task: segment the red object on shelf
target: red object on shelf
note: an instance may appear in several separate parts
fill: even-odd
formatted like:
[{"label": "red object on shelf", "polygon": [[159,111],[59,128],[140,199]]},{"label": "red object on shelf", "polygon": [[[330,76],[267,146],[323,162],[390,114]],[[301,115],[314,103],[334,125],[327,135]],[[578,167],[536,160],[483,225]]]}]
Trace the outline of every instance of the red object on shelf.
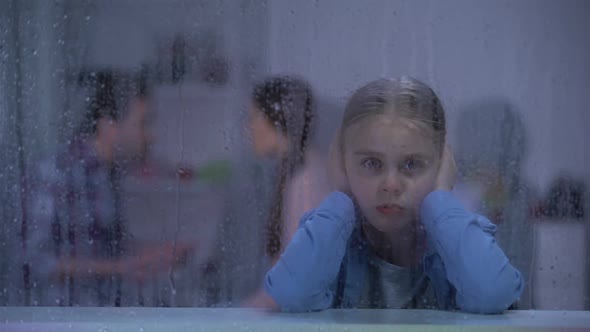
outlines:
[{"label": "red object on shelf", "polygon": [[194,176],[195,172],[191,169],[187,167],[181,166],[177,168],[177,173],[180,179],[180,180],[187,181],[192,180]]}]

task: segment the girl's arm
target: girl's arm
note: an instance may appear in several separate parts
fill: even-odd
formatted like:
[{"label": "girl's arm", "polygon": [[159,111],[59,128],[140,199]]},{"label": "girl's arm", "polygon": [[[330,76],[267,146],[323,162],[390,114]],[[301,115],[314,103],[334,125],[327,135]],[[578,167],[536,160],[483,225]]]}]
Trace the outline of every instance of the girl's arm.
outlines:
[{"label": "girl's arm", "polygon": [[447,278],[456,290],[456,303],[461,310],[477,313],[498,313],[505,310],[518,299],[523,290],[524,282],[520,272],[511,265],[504,253],[495,241],[494,235],[496,228],[487,218],[466,211],[458,200],[448,191],[439,190],[431,193],[424,199],[421,209],[422,221],[434,247],[444,263]]},{"label": "girl's arm", "polygon": [[332,304],[333,298],[332,287],[337,278],[346,249],[348,240],[353,230],[355,219],[354,206],[352,200],[346,195],[340,192],[333,192],[325,198],[318,208],[305,215],[301,220],[301,225],[295,234],[279,260],[267,274],[264,281],[265,290],[269,294],[282,310],[296,312],[328,309]]}]

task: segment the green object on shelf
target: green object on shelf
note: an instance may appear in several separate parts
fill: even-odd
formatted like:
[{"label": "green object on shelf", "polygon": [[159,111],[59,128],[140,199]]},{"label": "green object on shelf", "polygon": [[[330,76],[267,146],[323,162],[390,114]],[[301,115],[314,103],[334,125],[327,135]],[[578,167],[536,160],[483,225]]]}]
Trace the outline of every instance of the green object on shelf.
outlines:
[{"label": "green object on shelf", "polygon": [[196,173],[196,179],[202,181],[213,184],[220,184],[224,183],[228,181],[231,175],[231,166],[229,161],[225,160],[216,160],[207,162],[197,168]]}]

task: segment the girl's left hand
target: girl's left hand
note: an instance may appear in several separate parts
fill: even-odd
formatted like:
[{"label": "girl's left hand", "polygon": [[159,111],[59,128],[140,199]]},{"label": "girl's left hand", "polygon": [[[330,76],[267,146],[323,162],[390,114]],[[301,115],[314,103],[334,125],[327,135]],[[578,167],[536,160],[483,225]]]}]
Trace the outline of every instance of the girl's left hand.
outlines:
[{"label": "girl's left hand", "polygon": [[451,191],[455,183],[457,176],[457,168],[453,153],[449,145],[445,143],[445,145],[435,185],[435,190],[442,190]]}]

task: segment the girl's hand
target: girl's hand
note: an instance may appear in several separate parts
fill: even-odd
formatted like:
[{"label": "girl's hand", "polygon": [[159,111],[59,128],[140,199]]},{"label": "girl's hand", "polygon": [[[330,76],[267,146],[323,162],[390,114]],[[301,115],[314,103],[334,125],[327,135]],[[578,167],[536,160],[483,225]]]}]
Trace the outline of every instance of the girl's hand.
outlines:
[{"label": "girl's hand", "polygon": [[435,185],[435,190],[442,190],[451,191],[455,183],[457,175],[457,168],[453,153],[449,145],[445,143],[445,145]]},{"label": "girl's hand", "polygon": [[339,191],[351,196],[351,191],[349,185],[344,163],[344,158],[340,148],[341,144],[340,140],[341,138],[338,132],[337,132],[331,143],[329,154],[328,167],[328,176],[330,185],[333,190]]},{"label": "girl's hand", "polygon": [[279,308],[278,304],[263,290],[259,289],[256,293],[252,295],[248,298],[242,303],[241,307],[265,309],[278,310]]}]

